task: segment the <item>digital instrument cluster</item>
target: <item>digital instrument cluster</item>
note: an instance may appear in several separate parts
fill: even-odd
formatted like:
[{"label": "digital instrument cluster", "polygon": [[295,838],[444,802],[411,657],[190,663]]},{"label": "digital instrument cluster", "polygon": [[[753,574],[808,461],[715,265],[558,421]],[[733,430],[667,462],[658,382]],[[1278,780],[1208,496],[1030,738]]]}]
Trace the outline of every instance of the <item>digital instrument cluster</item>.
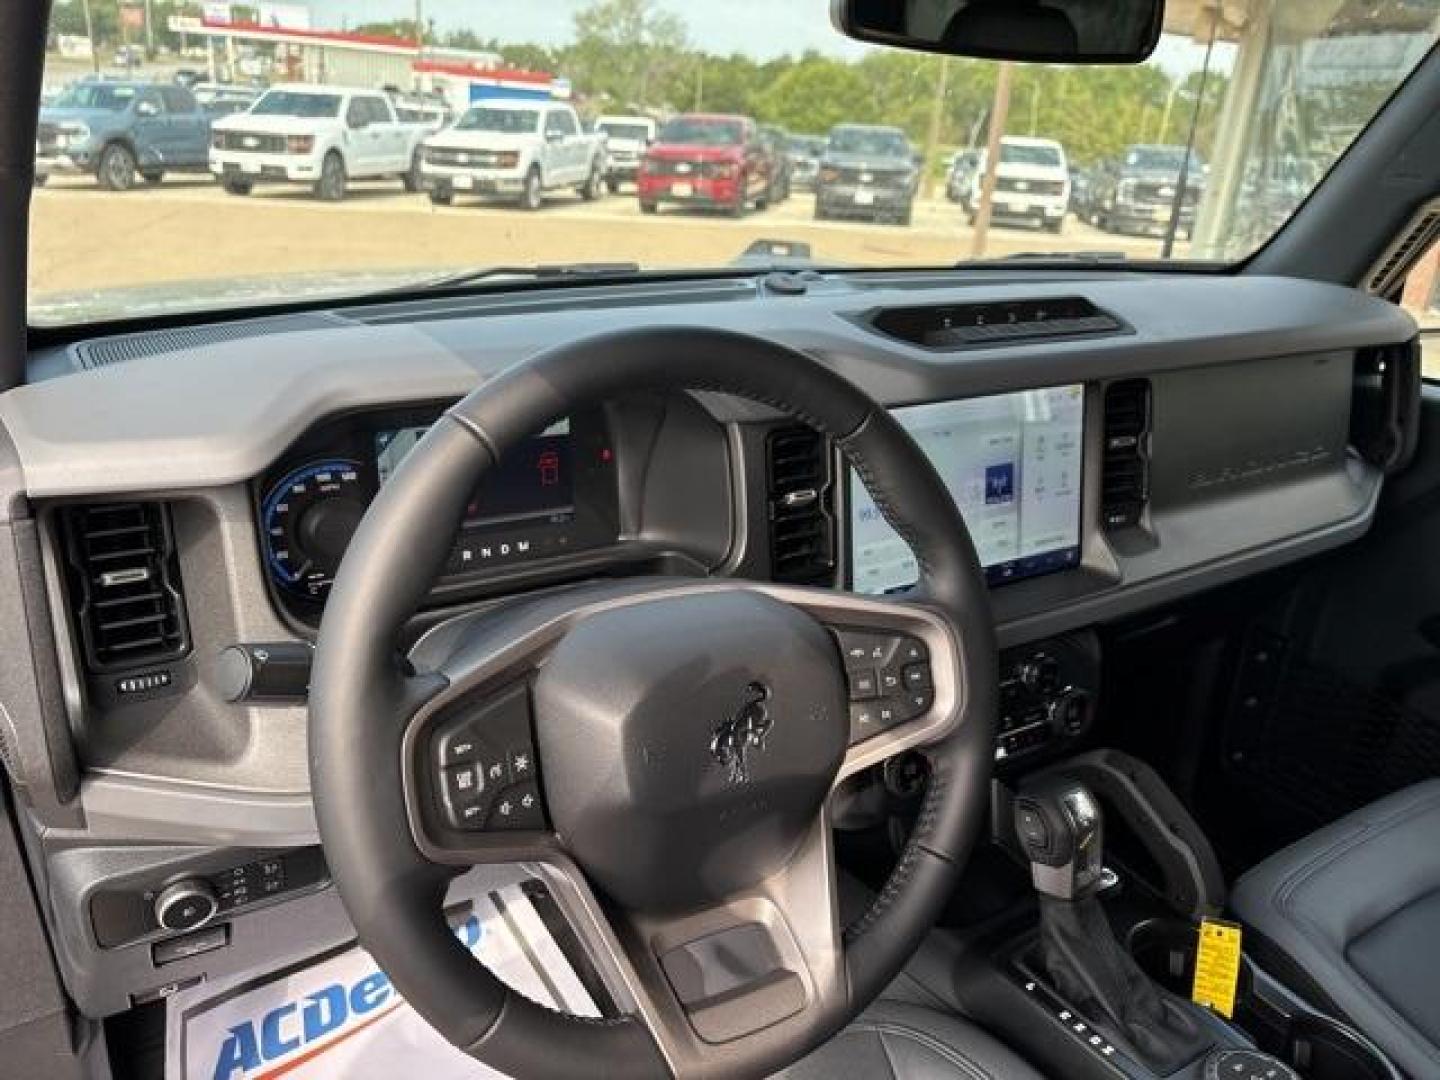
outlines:
[{"label": "digital instrument cluster", "polygon": [[[278,598],[289,611],[309,620],[318,617],[346,548],[376,492],[393,477],[406,455],[417,445],[441,411],[438,407],[350,414],[325,423],[306,435],[257,485],[257,509],[265,567]],[[614,544],[618,534],[614,455],[603,415],[587,413],[560,421],[510,452],[477,486],[440,578],[442,584],[506,567]]]}]

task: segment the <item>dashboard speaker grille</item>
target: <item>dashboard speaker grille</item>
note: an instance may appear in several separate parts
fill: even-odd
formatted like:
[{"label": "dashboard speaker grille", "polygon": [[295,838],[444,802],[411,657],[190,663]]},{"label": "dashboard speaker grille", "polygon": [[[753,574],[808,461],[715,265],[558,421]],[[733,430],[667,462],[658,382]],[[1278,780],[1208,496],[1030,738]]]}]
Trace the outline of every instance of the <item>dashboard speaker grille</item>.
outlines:
[{"label": "dashboard speaker grille", "polygon": [[89,370],[124,363],[144,357],[231,341],[283,333],[330,328],[345,324],[344,319],[321,313],[300,313],[291,315],[187,327],[179,327],[117,335],[79,342],[71,348],[76,367]]},{"label": "dashboard speaker grille", "polygon": [[774,581],[808,584],[830,584],[835,572],[835,533],[830,449],[826,438],[809,426],[797,425],[776,429],[767,435],[766,458],[771,570]]},{"label": "dashboard speaker grille", "polygon": [[1107,530],[1128,528],[1140,524],[1149,496],[1149,435],[1151,415],[1151,389],[1148,380],[1134,379],[1112,383],[1106,388],[1104,402],[1104,434],[1102,484],[1102,522]]},{"label": "dashboard speaker grille", "polygon": [[159,501],[69,506],[61,512],[73,609],[89,666],[96,671],[117,671],[177,658],[189,650],[188,628],[178,566],[167,506]]}]

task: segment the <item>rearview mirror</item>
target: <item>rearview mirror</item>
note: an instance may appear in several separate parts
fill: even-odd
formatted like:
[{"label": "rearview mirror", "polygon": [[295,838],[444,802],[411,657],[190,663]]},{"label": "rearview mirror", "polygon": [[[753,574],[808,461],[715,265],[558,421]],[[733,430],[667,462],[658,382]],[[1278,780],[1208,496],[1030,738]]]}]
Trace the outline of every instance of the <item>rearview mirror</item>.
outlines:
[{"label": "rearview mirror", "polygon": [[1134,64],[1149,58],[1159,40],[1164,17],[1164,0],[1109,0],[1101,5],[1087,0],[836,0],[832,1],[832,18],[838,28],[848,36],[861,41],[950,55],[1034,62],[1082,64]]}]

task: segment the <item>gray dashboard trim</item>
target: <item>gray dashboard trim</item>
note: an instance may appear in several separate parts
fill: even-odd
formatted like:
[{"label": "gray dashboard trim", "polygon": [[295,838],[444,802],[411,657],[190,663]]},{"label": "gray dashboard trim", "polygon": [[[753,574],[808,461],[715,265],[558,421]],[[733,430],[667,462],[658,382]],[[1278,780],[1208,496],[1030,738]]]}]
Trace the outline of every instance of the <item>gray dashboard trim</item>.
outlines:
[{"label": "gray dashboard trim", "polygon": [[[262,472],[315,420],[345,408],[460,397],[484,378],[554,343],[633,324],[642,313],[634,308],[576,308],[539,317],[515,315],[384,326],[355,326],[214,344],[24,386],[0,395],[0,416],[18,451],[29,495],[43,497],[205,487],[242,481]],[[890,339],[854,321],[875,308],[915,303],[914,294],[902,288],[834,290],[803,298],[769,297],[733,304],[680,304],[643,310],[643,319],[658,325],[706,325],[764,335],[817,356],[886,404],[894,405],[1068,382],[1085,381],[1408,340],[1415,332],[1413,320],[1400,309],[1348,288],[1283,278],[1134,275],[1076,283],[986,285],[983,296],[995,300],[1078,293],[1129,322],[1137,332],[1130,337],[1054,342],[942,355]],[[974,299],[978,288],[928,291],[926,300],[938,304]]]}]

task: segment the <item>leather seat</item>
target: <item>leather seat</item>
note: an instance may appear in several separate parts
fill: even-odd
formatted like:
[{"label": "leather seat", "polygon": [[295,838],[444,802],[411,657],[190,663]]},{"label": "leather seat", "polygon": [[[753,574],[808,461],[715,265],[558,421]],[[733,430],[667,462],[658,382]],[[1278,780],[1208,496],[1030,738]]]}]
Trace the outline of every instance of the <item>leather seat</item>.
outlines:
[{"label": "leather seat", "polygon": [[988,1034],[958,1016],[909,1003],[882,1000],[873,1005],[842,1032],[800,1062],[777,1075],[777,1080],[1042,1080],[1040,1074]]},{"label": "leather seat", "polygon": [[1271,857],[1243,877],[1232,892],[1232,909],[1245,922],[1257,961],[1320,1005],[1338,1012],[1383,1049],[1402,1070],[1412,1076],[1440,1076],[1440,779],[1405,789],[1344,818]]}]

